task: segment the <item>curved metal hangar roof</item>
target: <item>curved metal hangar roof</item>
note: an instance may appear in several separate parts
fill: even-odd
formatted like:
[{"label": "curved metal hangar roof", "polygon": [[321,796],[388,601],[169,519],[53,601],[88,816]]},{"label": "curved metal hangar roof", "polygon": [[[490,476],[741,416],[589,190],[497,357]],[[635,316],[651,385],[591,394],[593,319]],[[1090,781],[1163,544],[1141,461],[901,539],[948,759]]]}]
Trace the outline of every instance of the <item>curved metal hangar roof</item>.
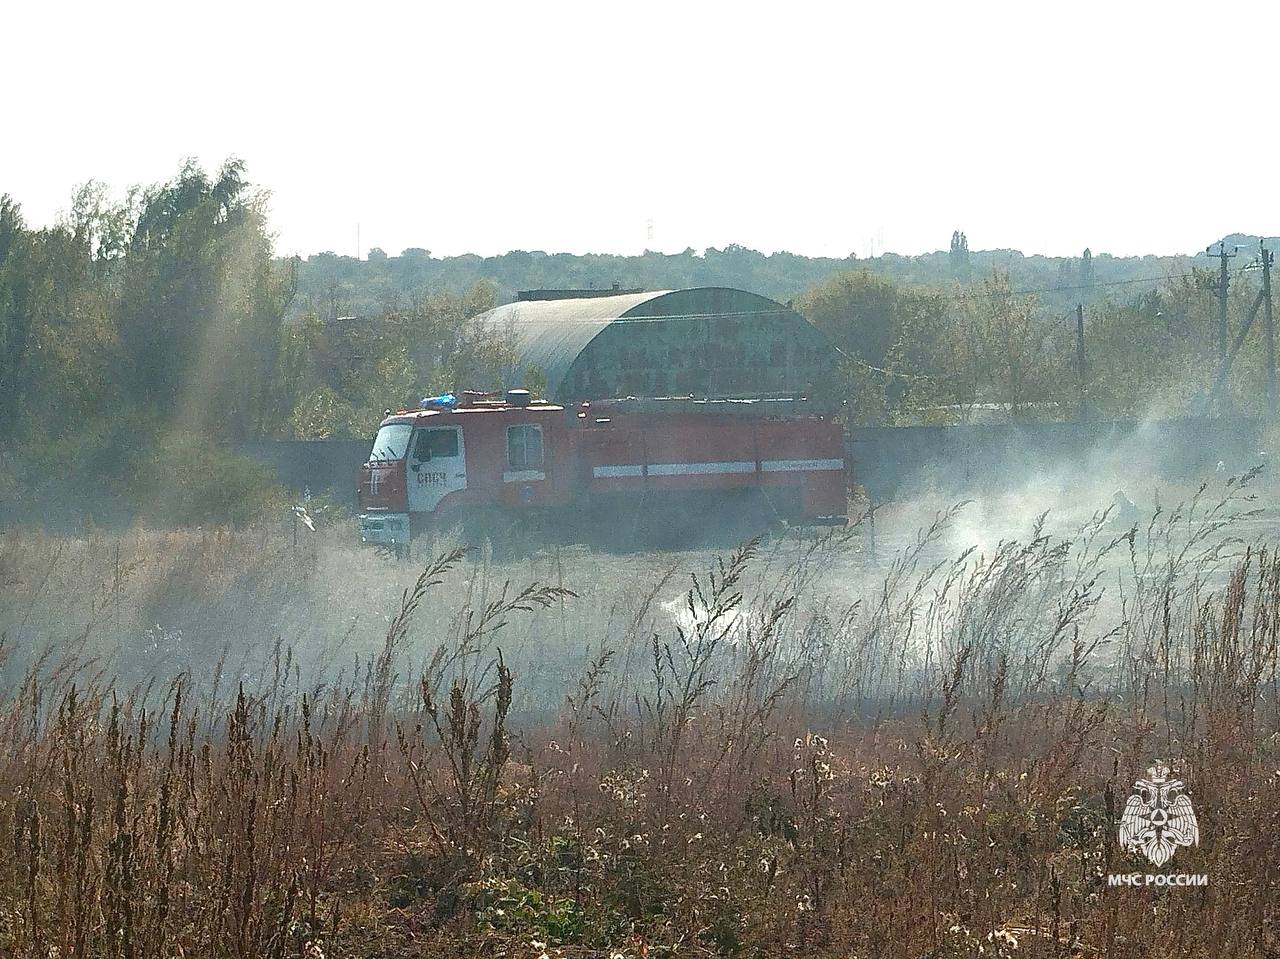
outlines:
[{"label": "curved metal hangar roof", "polygon": [[692,396],[710,398],[805,396],[816,400],[831,393],[836,352],[824,335],[798,314],[770,298],[735,289],[710,287],[653,292],[539,291],[521,299],[482,314],[475,320],[514,333],[520,357],[519,375],[528,383],[543,379],[547,398],[560,403],[620,397]]}]

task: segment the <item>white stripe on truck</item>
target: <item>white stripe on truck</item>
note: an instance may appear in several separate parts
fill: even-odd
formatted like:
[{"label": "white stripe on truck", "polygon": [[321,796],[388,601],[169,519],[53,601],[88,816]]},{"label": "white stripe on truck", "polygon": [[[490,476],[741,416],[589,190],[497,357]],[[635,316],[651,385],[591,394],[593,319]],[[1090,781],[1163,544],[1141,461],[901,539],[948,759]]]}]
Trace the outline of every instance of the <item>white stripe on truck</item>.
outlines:
[{"label": "white stripe on truck", "polygon": [[766,472],[842,470],[845,465],[843,459],[837,458],[833,459],[781,460],[762,461],[762,471]]},{"label": "white stripe on truck", "polygon": [[649,464],[647,473],[652,476],[731,474],[751,473],[755,471],[755,461],[730,461],[725,462],[677,463]]},{"label": "white stripe on truck", "polygon": [[[755,472],[756,467],[754,461],[727,461],[718,462],[649,464],[648,471],[649,476],[703,475],[743,474]],[[800,472],[841,470],[845,467],[843,459],[772,460],[761,461],[762,472]],[[593,478],[637,477],[645,474],[644,466],[637,464],[599,466],[593,467]]]}]

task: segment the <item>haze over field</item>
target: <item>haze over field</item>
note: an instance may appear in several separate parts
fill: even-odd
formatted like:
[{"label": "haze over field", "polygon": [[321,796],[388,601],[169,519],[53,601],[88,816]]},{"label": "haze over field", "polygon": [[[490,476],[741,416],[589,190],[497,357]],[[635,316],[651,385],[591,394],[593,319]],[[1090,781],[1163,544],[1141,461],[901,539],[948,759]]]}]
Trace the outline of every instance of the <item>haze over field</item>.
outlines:
[{"label": "haze over field", "polygon": [[956,227],[967,230],[974,249],[1005,247],[1052,255],[1192,253],[1228,231],[1262,233],[1277,220],[1277,195],[1263,167],[1274,139],[1274,94],[1253,68],[1269,62],[1280,11],[1269,3],[1220,15],[1202,5],[1141,3],[805,4],[787,9],[738,3],[559,4],[256,4],[234,0],[215,8],[141,2],[18,4],[5,12],[8,69],[40,90],[6,99],[10,147],[0,154],[0,181],[37,225],[49,224],[68,204],[68,186],[92,174],[117,188],[162,180],[188,155],[213,168],[230,154],[250,159],[255,181],[273,192],[271,223],[282,255],[425,247],[439,254],[497,254],[511,249],[627,253],[727,246],[840,257],[888,250],[911,255],[937,249]]}]

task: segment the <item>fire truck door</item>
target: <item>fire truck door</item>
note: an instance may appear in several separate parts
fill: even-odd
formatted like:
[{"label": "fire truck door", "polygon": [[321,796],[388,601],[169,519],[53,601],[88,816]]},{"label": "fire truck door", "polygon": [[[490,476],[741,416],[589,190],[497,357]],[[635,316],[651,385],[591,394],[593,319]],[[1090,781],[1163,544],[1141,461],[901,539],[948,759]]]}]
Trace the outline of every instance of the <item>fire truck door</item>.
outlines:
[{"label": "fire truck door", "polygon": [[432,512],[448,493],[466,488],[465,450],[462,429],[457,427],[429,427],[416,430],[408,462],[408,504],[410,512]]}]

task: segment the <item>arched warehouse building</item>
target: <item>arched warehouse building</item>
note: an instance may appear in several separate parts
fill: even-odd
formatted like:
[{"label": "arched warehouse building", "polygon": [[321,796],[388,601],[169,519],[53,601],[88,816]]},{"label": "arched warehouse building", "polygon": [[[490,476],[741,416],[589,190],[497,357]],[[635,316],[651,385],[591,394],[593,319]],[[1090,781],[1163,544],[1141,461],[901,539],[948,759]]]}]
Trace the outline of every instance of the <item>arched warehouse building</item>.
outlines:
[{"label": "arched warehouse building", "polygon": [[800,315],[774,300],[741,290],[709,287],[670,291],[535,291],[479,316],[478,320],[514,334],[519,356],[518,378],[528,383],[544,382],[546,398],[561,403],[623,397],[763,398],[768,397],[807,398],[816,409],[832,408],[835,398],[835,350],[824,335]]}]

